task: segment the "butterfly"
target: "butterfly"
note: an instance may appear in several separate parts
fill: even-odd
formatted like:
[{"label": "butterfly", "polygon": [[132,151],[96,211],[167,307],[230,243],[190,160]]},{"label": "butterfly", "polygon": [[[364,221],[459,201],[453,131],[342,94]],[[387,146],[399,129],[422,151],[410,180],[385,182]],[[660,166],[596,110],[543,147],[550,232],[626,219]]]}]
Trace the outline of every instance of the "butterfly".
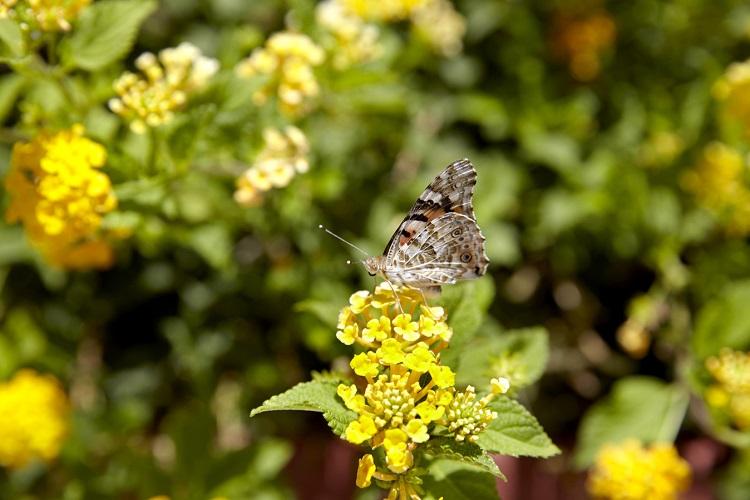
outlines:
[{"label": "butterfly", "polygon": [[380,275],[393,284],[404,285],[414,288],[439,290],[441,285],[452,284],[460,280],[474,279],[483,275],[486,271],[489,261],[484,249],[485,240],[476,221],[472,204],[473,192],[477,179],[476,169],[467,158],[450,164],[431,182],[417,200],[388,242],[382,255],[369,257],[362,262],[371,276]]}]

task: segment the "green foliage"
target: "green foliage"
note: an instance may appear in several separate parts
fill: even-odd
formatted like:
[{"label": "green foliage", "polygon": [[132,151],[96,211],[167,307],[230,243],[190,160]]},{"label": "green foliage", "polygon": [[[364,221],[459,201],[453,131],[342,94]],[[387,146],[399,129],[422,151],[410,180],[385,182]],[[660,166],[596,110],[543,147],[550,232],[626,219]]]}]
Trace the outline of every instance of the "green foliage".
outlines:
[{"label": "green foliage", "polygon": [[[469,442],[456,442],[454,439],[446,437],[439,437],[428,440],[423,452],[432,457],[433,461],[431,466],[431,470],[435,469],[440,470],[440,465],[435,466],[433,462],[458,462],[466,466],[466,470],[474,469],[478,472],[490,473],[495,476],[505,479],[505,477],[499,469],[490,455],[477,445]],[[437,475],[442,476],[439,472]]]},{"label": "green foliage", "polygon": [[128,54],[135,41],[140,25],[157,7],[155,0],[104,0],[94,4],[83,12],[74,33],[62,48],[63,57],[66,64],[89,71],[97,71],[113,63]]},{"label": "green foliage", "polygon": [[512,390],[520,389],[536,382],[543,374],[549,354],[548,335],[545,329],[540,328],[505,331],[497,337],[479,337],[468,343],[461,354],[457,371],[457,383],[464,385],[473,385],[480,388],[488,387],[490,378],[504,376],[510,379]]},{"label": "green foliage", "polygon": [[424,479],[424,487],[430,496],[425,497],[435,499],[442,497],[446,500],[485,500],[498,499],[494,478],[488,474],[476,471],[474,466],[451,460],[441,459],[432,463],[430,467],[430,474]]},{"label": "green foliage", "polygon": [[576,462],[579,467],[585,467],[590,464],[599,448],[608,443],[616,444],[628,439],[637,439],[647,443],[658,442],[670,442],[674,440],[682,424],[690,397],[685,389],[675,384],[668,384],[657,379],[640,376],[632,376],[615,383],[608,397],[598,402],[587,412],[582,421],[579,433],[576,454]]},{"label": "green foliage", "polygon": [[745,281],[735,283],[701,308],[696,319],[695,332],[692,338],[693,353],[701,360],[709,356],[717,354],[723,347],[740,350],[746,350],[750,344],[750,311],[747,306],[750,300],[750,282]]},{"label": "green foliage", "polygon": [[480,434],[477,443],[482,449],[489,452],[512,456],[551,457],[561,452],[552,442],[536,419],[520,403],[507,397],[501,396],[492,401],[490,408],[498,414],[485,431]]},{"label": "green foliage", "polygon": [[336,394],[337,386],[345,381],[332,378],[319,379],[298,384],[284,393],[272,397],[251,412],[251,417],[264,412],[275,411],[295,410],[321,412],[334,433],[341,436],[350,422],[356,419],[356,414],[344,406],[343,402]]}]

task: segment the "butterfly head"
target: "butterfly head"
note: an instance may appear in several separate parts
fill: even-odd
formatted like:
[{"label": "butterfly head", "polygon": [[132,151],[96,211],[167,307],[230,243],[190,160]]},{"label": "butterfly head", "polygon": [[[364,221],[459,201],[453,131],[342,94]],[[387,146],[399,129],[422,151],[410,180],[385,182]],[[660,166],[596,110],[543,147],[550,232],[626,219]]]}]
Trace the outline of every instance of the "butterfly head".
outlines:
[{"label": "butterfly head", "polygon": [[362,261],[365,268],[370,276],[375,276],[382,272],[384,263],[384,256],[371,256]]}]

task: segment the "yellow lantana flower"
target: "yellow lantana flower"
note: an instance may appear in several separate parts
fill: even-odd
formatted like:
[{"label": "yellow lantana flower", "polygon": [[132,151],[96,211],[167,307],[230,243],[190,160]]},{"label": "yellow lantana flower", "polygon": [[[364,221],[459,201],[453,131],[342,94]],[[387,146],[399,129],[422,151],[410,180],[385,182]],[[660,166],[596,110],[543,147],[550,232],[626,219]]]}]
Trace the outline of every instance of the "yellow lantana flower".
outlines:
[{"label": "yellow lantana flower", "polygon": [[149,127],[156,127],[170,121],[176,111],[184,107],[190,95],[204,88],[219,69],[218,61],[202,55],[199,49],[190,43],[183,43],[176,47],[161,50],[158,55],[148,52],[142,54],[136,59],[135,64],[140,73],[125,72],[113,85],[118,96],[108,102],[110,110],[129,121],[131,130],[137,133],[145,133]]},{"label": "yellow lantana flower", "polygon": [[50,461],[57,457],[69,428],[69,406],[67,398],[58,381],[53,376],[43,375],[27,369],[19,371],[10,381],[0,383],[0,460],[0,465],[13,468],[23,467],[35,459]]},{"label": "yellow lantana flower", "polygon": [[587,490],[595,499],[610,500],[676,500],[680,492],[686,490],[689,485],[691,473],[688,463],[679,456],[672,444],[656,444],[647,449],[637,440],[630,440],[617,445],[608,445],[602,448],[588,477]]},{"label": "yellow lantana flower", "polygon": [[298,116],[309,110],[309,99],[318,95],[319,87],[312,68],[323,63],[325,53],[307,35],[287,31],[274,34],[267,41],[265,47],[255,49],[249,57],[239,63],[235,70],[240,77],[250,77],[261,74],[268,78],[268,83],[252,95],[256,104],[264,104],[273,93],[278,96],[280,109],[289,115]]},{"label": "yellow lantana flower", "polygon": [[100,145],[84,137],[84,129],[80,124],[54,134],[44,132],[37,135],[32,141],[16,143],[13,148],[10,171],[5,180],[5,186],[12,199],[5,215],[8,222],[22,222],[32,244],[39,249],[50,264],[66,268],[102,268],[110,266],[113,261],[113,252],[100,231],[102,217],[116,208],[117,202],[108,177],[98,169],[106,162],[106,150]]},{"label": "yellow lantana flower", "polygon": [[263,193],[272,189],[286,187],[296,175],[307,172],[309,168],[308,156],[310,148],[307,138],[301,130],[293,126],[288,126],[283,129],[267,128],[263,131],[264,146],[256,158],[253,164],[236,182],[237,189],[234,195],[235,201],[244,206],[256,206],[261,202]]}]

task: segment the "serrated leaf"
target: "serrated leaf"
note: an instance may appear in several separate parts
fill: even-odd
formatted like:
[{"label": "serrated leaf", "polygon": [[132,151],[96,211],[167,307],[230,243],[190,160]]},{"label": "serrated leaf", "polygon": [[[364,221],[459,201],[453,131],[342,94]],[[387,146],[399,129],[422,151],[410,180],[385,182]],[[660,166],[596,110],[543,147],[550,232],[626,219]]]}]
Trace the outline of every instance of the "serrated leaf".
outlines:
[{"label": "serrated leaf", "polygon": [[458,360],[457,379],[457,385],[473,385],[479,388],[488,386],[490,379],[499,376],[510,376],[512,389],[519,389],[536,382],[544,372],[549,353],[548,334],[543,327],[504,332],[500,335],[489,338],[477,338],[464,347]]},{"label": "serrated leaf", "polygon": [[83,11],[73,34],[63,46],[63,57],[66,63],[89,71],[93,71],[101,69],[123,57],[130,51],[141,24],[158,7],[154,0],[109,0],[95,3]]},{"label": "serrated leaf", "polygon": [[695,354],[702,359],[719,352],[721,348],[726,347],[745,351],[750,345],[750,310],[747,306],[750,301],[750,281],[736,283],[727,288],[721,295],[701,308],[697,316],[695,330],[692,340],[693,349]]},{"label": "serrated leaf", "polygon": [[422,497],[426,500],[443,498],[443,500],[498,500],[498,495],[495,477],[488,473],[478,471],[465,464],[451,460],[440,459],[432,463],[429,468],[430,474],[423,478],[423,485],[426,494]]},{"label": "serrated leaf", "polygon": [[654,442],[669,442],[673,441],[682,423],[689,400],[688,392],[681,388],[650,377],[635,376],[620,380],[614,385],[610,394],[604,399],[595,404],[584,416],[579,430],[578,443],[575,459],[576,465],[582,468],[591,464],[598,450],[606,443],[617,443],[630,438],[638,439],[647,443]]},{"label": "serrated leaf", "polygon": [[506,480],[505,476],[501,472],[492,458],[476,444],[467,442],[459,442],[452,438],[446,437],[437,437],[429,440],[423,447],[424,452],[432,457],[436,460],[440,459],[453,461],[462,463],[479,472],[485,472]]},{"label": "serrated leaf", "polygon": [[342,379],[325,379],[300,383],[285,392],[270,398],[260,406],[252,410],[251,417],[264,412],[293,410],[321,412],[334,433],[341,436],[350,422],[356,419],[356,413],[346,407],[336,393],[337,386],[341,383],[347,383]]},{"label": "serrated leaf", "polygon": [[499,454],[513,456],[549,457],[560,453],[559,449],[552,442],[534,416],[529,413],[520,403],[505,396],[500,396],[493,400],[489,406],[498,413],[497,418],[478,437],[477,444],[486,451]]}]

